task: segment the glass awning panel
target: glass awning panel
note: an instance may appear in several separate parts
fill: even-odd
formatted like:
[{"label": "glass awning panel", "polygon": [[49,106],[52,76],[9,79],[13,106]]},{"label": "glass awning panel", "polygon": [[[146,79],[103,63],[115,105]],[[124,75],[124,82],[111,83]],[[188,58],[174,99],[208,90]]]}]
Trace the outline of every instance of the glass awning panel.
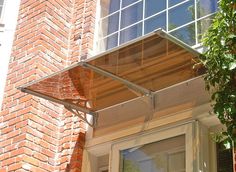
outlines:
[{"label": "glass awning panel", "polygon": [[155,91],[189,79],[194,77],[198,75],[193,69],[193,64],[197,61],[198,55],[196,52],[191,52],[171,41],[156,34],[150,37],[145,38],[141,40],[130,45],[90,61],[88,63],[111,73],[152,91]]},{"label": "glass awning panel", "polygon": [[96,111],[122,102],[128,100],[129,100],[134,98],[138,96],[136,95],[121,83],[110,78],[106,77],[94,72],[90,69],[84,68],[79,64],[72,68],[59,73],[53,76],[49,77],[27,87],[25,88],[28,90],[42,94],[42,95],[61,100],[67,103],[75,104],[76,105],[87,108],[93,111]]},{"label": "glass awning panel", "polygon": [[183,43],[161,30],[157,30],[157,31],[116,48],[82,62],[73,65],[59,72],[34,82],[21,87],[20,89],[25,92],[41,97],[85,113],[90,113],[97,112],[103,109],[131,100],[140,96],[148,96],[157,91],[174,85],[193,78],[199,75],[198,71],[193,70],[193,65],[198,61],[199,53]]}]

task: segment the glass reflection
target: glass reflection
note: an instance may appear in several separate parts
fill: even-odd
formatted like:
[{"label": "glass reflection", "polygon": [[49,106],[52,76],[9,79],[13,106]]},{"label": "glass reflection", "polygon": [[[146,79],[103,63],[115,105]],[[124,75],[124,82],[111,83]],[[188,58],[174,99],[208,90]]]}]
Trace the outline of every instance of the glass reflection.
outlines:
[{"label": "glass reflection", "polygon": [[121,44],[136,38],[142,35],[142,23],[139,23],[139,24],[132,26],[120,32],[120,44]]},{"label": "glass reflection", "polygon": [[143,11],[142,2],[140,2],[136,4],[121,11],[121,28],[127,27],[128,26],[141,20],[143,15]]},{"label": "glass reflection", "polygon": [[215,12],[217,11],[218,6],[217,1],[219,0],[198,0],[197,3],[197,14],[198,18],[202,17]]},{"label": "glass reflection", "polygon": [[185,172],[185,136],[183,135],[164,140],[139,146],[121,151],[120,154],[120,172]]},{"label": "glass reflection", "polygon": [[202,37],[204,33],[205,33],[212,23],[214,16],[209,17],[204,19],[201,19],[201,20],[197,22],[198,32],[198,43],[201,43],[202,41]]},{"label": "glass reflection", "polygon": [[120,4],[120,0],[101,0],[100,3],[101,10],[99,11],[101,12],[100,15],[102,17],[104,17],[120,9],[120,5],[118,4]]},{"label": "glass reflection", "polygon": [[191,46],[195,45],[196,44],[195,33],[195,23],[191,24],[182,28],[179,29],[170,33],[172,35],[185,43]]},{"label": "glass reflection", "polygon": [[194,20],[195,16],[194,1],[192,0],[185,3],[170,10],[169,11],[169,28],[168,26],[169,31],[173,29],[183,25]]},{"label": "glass reflection", "polygon": [[139,1],[137,0],[122,0],[122,7],[128,6],[129,5],[133,3]]},{"label": "glass reflection", "polygon": [[157,13],[161,11],[166,9],[166,0],[146,0],[145,3],[145,17],[148,17]]},{"label": "glass reflection", "polygon": [[118,42],[118,34],[117,33],[113,35],[108,37],[107,39],[106,37],[107,41],[106,48],[107,50],[117,46]]},{"label": "glass reflection", "polygon": [[157,29],[157,28],[161,28],[165,30],[166,30],[166,12],[164,12],[159,15],[153,17],[145,21],[144,26],[145,32],[144,30],[145,34],[146,34],[151,32]]},{"label": "glass reflection", "polygon": [[119,27],[119,12],[116,13],[101,20],[101,24],[100,28],[101,32],[99,32],[100,35],[98,36],[102,37],[106,37],[106,36],[111,34],[117,31]]},{"label": "glass reflection", "polygon": [[168,0],[169,6],[170,7],[177,4],[182,2],[186,0]]}]

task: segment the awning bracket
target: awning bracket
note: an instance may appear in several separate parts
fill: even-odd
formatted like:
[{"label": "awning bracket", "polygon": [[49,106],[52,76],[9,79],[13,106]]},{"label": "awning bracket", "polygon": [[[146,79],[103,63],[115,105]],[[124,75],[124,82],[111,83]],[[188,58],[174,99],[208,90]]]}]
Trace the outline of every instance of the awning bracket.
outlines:
[{"label": "awning bracket", "polygon": [[92,115],[92,119],[92,120],[91,122],[88,118],[87,120],[88,115],[90,115],[92,114],[87,114],[83,112],[77,110],[70,107],[64,106],[66,109],[77,116],[82,120],[87,123],[90,127],[95,128],[97,124],[98,117],[98,113],[97,112]]},{"label": "awning bracket", "polygon": [[[74,114],[78,116],[90,126],[92,127],[96,127],[98,115],[98,113],[85,108],[76,104],[71,103],[48,96],[41,93],[36,92],[25,88],[19,87],[21,88],[17,88],[23,92],[28,93],[35,96],[51,101],[62,105],[68,110]],[[92,121],[93,120],[91,124],[87,118],[87,115],[91,115],[93,117]],[[84,115],[81,115],[81,113],[84,113]]]}]

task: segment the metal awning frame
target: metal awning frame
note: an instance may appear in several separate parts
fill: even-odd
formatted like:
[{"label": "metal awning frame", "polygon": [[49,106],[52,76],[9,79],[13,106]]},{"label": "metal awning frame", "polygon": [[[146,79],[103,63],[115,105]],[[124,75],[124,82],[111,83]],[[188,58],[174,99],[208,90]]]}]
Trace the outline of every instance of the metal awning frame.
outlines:
[{"label": "metal awning frame", "polygon": [[[26,88],[29,86],[39,82],[43,80],[54,76],[58,74],[78,66],[89,69],[104,76],[111,78],[121,83],[136,94],[138,97],[142,97],[146,103],[150,105],[150,109],[152,113],[147,115],[145,119],[150,120],[152,117],[156,109],[155,104],[155,92],[152,91],[140,86],[133,83],[125,79],[104,70],[88,63],[90,61],[105,55],[108,54],[132,44],[150,36],[156,34],[163,38],[164,38],[180,46],[190,52],[198,56],[201,54],[189,46],[181,41],[172,36],[168,34],[163,30],[162,29],[158,29],[152,33],[146,35],[124,44],[120,46],[107,51],[96,56],[80,62],[67,68],[63,70],[43,78],[36,81],[30,83],[18,88],[20,91],[42,98],[62,105],[68,110],[74,114],[78,116],[90,126],[94,128],[96,127],[97,123],[98,116],[98,112],[92,111],[85,107],[81,106],[77,104],[66,102],[50,96],[28,89]],[[93,118],[91,122],[87,118],[87,114],[91,115]]]},{"label": "metal awning frame", "polygon": [[[87,108],[71,103],[60,100],[56,98],[39,93],[35,91],[30,90],[26,88],[28,86],[17,88],[23,92],[54,102],[62,105],[68,110],[74,114],[78,116],[90,126],[94,128],[95,128],[97,124],[98,112],[96,112],[92,111]],[[144,97],[144,101],[146,97],[148,98],[148,101],[145,101],[145,102],[149,104],[150,103],[152,111],[154,112],[155,110],[155,92],[149,90],[133,83],[127,80],[115,75],[111,73],[101,69],[86,62],[79,62],[77,66],[79,66],[90,69],[91,70],[104,76],[109,77],[121,83],[134,92],[140,97]],[[87,118],[87,114],[92,115],[93,119],[91,123]],[[84,113],[82,116],[81,112]]]}]

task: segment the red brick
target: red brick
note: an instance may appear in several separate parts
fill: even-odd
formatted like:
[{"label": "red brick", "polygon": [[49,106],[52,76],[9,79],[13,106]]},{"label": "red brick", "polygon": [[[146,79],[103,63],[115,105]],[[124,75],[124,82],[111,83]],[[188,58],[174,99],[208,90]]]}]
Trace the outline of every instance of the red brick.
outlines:
[{"label": "red brick", "polygon": [[[20,164],[24,162],[30,164],[31,171],[43,172],[48,171],[59,171],[66,168],[65,162],[74,159],[74,165],[71,164],[75,171],[80,171],[82,158],[81,148],[84,143],[83,139],[77,139],[77,137],[83,130],[84,126],[78,120],[78,125],[68,123],[66,130],[59,124],[64,122],[67,118],[64,113],[62,107],[48,101],[42,100],[28,94],[21,92],[15,88],[62,69],[68,65],[78,61],[80,56],[85,56],[92,49],[93,39],[95,11],[96,1],[89,1],[85,5],[83,1],[74,2],[67,0],[50,0],[46,1],[28,0],[22,0],[21,3],[17,28],[12,50],[12,59],[9,64],[8,79],[6,85],[3,109],[0,113],[0,122],[4,124],[0,128],[1,137],[0,142],[1,151],[0,160],[0,165],[7,165],[9,169],[2,169],[2,171],[25,171]],[[65,149],[71,150],[71,145],[75,145],[77,141],[80,148],[74,151],[78,156],[68,154],[62,157],[62,144]],[[82,35],[82,45],[78,46],[73,38],[83,32],[87,35]],[[61,156],[64,163],[59,164]],[[68,118],[72,119],[73,115],[68,115]],[[81,131],[76,129],[82,127]],[[22,157],[17,155],[23,155]],[[85,13],[83,14],[85,8]]]},{"label": "red brick", "polygon": [[23,161],[27,163],[31,164],[35,166],[39,166],[40,161],[32,157],[30,157],[26,155],[23,156]]},{"label": "red brick", "polygon": [[4,167],[5,166],[9,166],[11,164],[15,163],[16,161],[14,157],[7,159],[2,161],[2,166]]},{"label": "red brick", "polygon": [[13,164],[8,167],[8,171],[16,171],[16,170],[21,168],[22,166],[22,164],[20,163],[17,163]]}]

